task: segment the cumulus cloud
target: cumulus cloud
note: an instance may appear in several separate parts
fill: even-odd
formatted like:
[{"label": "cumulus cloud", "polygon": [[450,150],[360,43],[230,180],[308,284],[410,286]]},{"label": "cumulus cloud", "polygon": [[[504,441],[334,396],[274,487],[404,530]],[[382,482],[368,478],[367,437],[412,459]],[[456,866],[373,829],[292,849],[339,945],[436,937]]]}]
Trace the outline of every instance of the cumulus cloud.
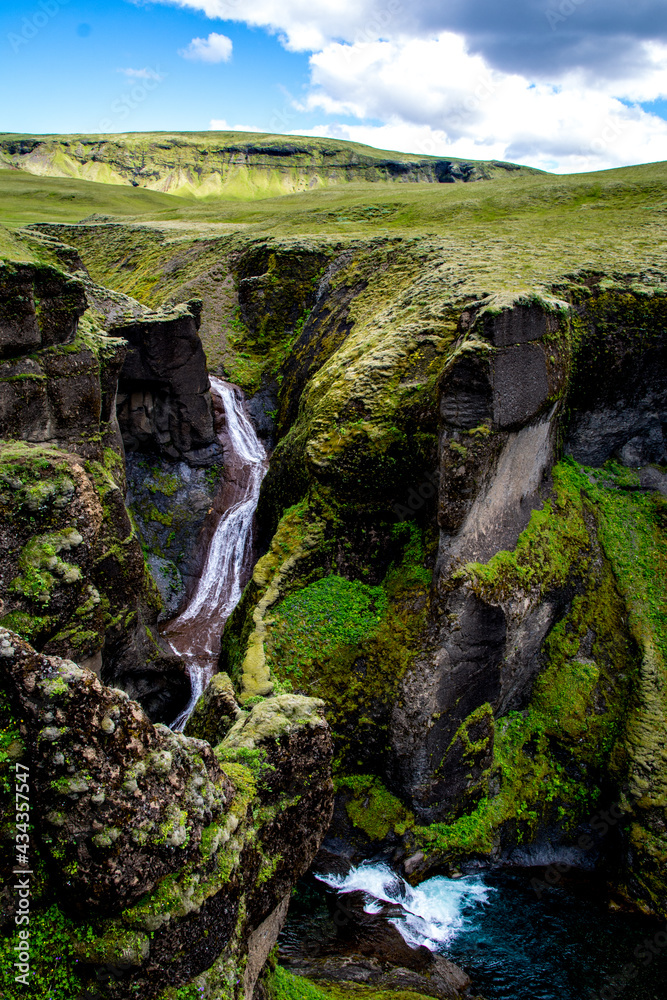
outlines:
[{"label": "cumulus cloud", "polygon": [[426,38],[450,30],[465,37],[472,51],[482,54],[490,64],[506,72],[519,72],[542,77],[578,68],[614,77],[618,72],[641,70],[642,44],[653,41],[667,42],[667,6],[663,0],[543,0],[514,0],[510,3],[500,3],[496,0],[335,0],[253,0],[252,5],[238,0],[161,0],[172,5],[199,11],[213,19],[238,21],[279,33],[289,49],[315,52],[333,41],[360,42],[400,37]]},{"label": "cumulus cloud", "polygon": [[187,59],[212,63],[228,62],[231,57],[233,45],[231,39],[224,35],[215,33],[210,33],[207,38],[194,38],[186,48],[179,51],[179,55]]},{"label": "cumulus cloud", "polygon": [[258,126],[245,125],[241,124],[230,125],[225,119],[211,119],[209,127],[211,130],[215,130],[237,132],[246,132],[258,134],[262,134],[265,130]]},{"label": "cumulus cloud", "polygon": [[[511,159],[554,170],[584,170],[667,158],[667,122],[639,106],[667,96],[667,4],[662,0],[542,0],[516,0],[501,5],[497,0],[316,0],[170,0],[160,0],[216,18],[238,21],[276,33],[286,48],[310,53],[311,86],[295,107],[298,112],[322,115],[323,125],[307,130],[293,128],[294,134],[336,135],[381,146],[440,155]],[[337,124],[325,119],[357,119],[353,123]]]},{"label": "cumulus cloud", "polygon": [[[619,99],[628,96],[637,101],[646,90],[646,81],[627,81],[619,98],[608,84],[593,89],[579,73],[572,74],[558,85],[535,83],[520,74],[507,74],[493,68],[478,54],[470,53],[462,37],[444,32],[436,38],[352,44],[333,43],[311,57],[313,88],[301,106],[305,110],[360,119],[364,124],[340,126],[336,135],[377,145],[430,154],[513,160],[552,170],[584,170],[667,158],[667,122]],[[667,46],[653,53],[655,85],[662,89]],[[323,126],[315,132],[334,136],[330,126]],[[365,124],[369,118],[387,123],[379,126]]]}]

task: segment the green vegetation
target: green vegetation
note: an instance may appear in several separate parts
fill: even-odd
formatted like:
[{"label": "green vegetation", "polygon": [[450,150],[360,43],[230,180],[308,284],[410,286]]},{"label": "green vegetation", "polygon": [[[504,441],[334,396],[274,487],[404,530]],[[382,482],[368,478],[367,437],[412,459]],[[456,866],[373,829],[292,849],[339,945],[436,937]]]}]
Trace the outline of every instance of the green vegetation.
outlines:
[{"label": "green vegetation", "polygon": [[336,788],[338,792],[351,793],[351,797],[346,802],[345,808],[352,823],[372,840],[383,840],[391,830],[401,835],[415,825],[414,817],[398,798],[392,795],[377,777],[370,775],[349,775],[336,778]]},{"label": "green vegetation", "polygon": [[10,590],[45,606],[49,603],[50,595],[56,584],[58,579],[67,584],[78,583],[81,579],[81,571],[78,566],[69,563],[60,558],[59,553],[79,546],[84,539],[73,527],[57,533],[33,537],[24,548],[19,558],[19,566],[21,573],[10,583]]},{"label": "green vegetation", "polygon": [[[667,713],[664,699],[666,638],[665,622],[666,588],[664,517],[665,503],[662,497],[641,492],[636,474],[611,462],[602,470],[583,469],[569,459],[554,469],[555,500],[533,515],[513,552],[500,552],[485,565],[471,564],[461,572],[482,596],[497,599],[517,591],[533,598],[545,588],[579,580],[584,591],[573,599],[570,613],[553,627],[543,647],[547,665],[536,680],[529,709],[497,720],[493,769],[500,779],[500,794],[485,797],[473,812],[453,822],[415,831],[424,847],[453,858],[466,853],[489,853],[495,848],[501,826],[511,822],[519,842],[529,839],[542,821],[559,821],[571,829],[596,807],[603,774],[620,783],[626,775],[650,762],[655,775],[648,800],[665,803],[664,753],[655,734],[663,729]],[[584,522],[585,511],[594,516],[603,556],[602,564]],[[641,746],[641,759],[633,760],[631,746]],[[580,652],[591,633],[593,637],[590,652]],[[638,661],[637,646],[645,652],[643,665]]]},{"label": "green vegetation", "polygon": [[285,599],[274,614],[272,632],[275,655],[281,665],[281,670],[299,679],[304,663],[320,655],[326,655],[339,645],[356,645],[377,631],[378,625],[387,609],[387,598],[381,587],[368,587],[357,581],[352,582],[337,576],[330,576],[315,582]]},{"label": "green vegetation", "polygon": [[[305,507],[296,507],[287,512],[274,539],[286,546],[274,576],[268,572],[272,551],[257,566],[256,579],[270,579],[267,592],[275,604],[264,611],[264,632],[255,632],[248,649],[261,638],[273,682],[327,701],[327,716],[333,729],[336,750],[335,769],[339,775],[367,771],[370,756],[386,753],[389,741],[389,712],[400,680],[419,652],[427,608],[431,574],[426,567],[425,545],[421,530],[414,524],[395,525],[387,531],[397,554],[387,571],[381,586],[374,586],[335,575],[312,579],[313,563],[326,557],[327,548],[337,543],[315,542],[287,532]],[[344,533],[346,525],[338,523],[341,533],[337,544],[354,550]]]},{"label": "green vegetation", "polygon": [[349,982],[340,982],[312,981],[304,977],[295,975],[278,965],[268,978],[268,990],[271,1000],[420,1000],[424,995],[408,991],[381,990],[368,985]]},{"label": "green vegetation", "polygon": [[[343,185],[353,181],[394,181],[397,163],[409,167],[399,171],[399,181],[436,181],[438,158],[381,150],[351,142],[319,138],[207,131],[202,133],[135,133],[113,136],[0,136],[0,165],[31,171],[35,145],[39,142],[39,174],[48,174],[55,178],[74,178],[102,185],[152,187],[188,198],[215,201],[221,198],[255,200],[309,189]],[[502,175],[519,176],[534,173],[531,169],[489,161],[471,161],[463,164],[463,173],[470,179],[486,179]],[[373,206],[349,213],[354,218],[381,217],[384,211]],[[152,163],[150,177],[144,171],[146,162]],[[24,150],[16,148],[19,139],[23,139]],[[342,221],[349,221],[347,211]]]},{"label": "green vegetation", "polygon": [[[124,216],[153,215],[180,209],[184,201],[173,196],[121,185],[101,184],[79,179],[35,176],[20,171],[0,169],[0,221],[11,228],[37,222],[76,222],[92,214]],[[17,251],[8,237],[4,235],[0,241],[0,255]],[[22,247],[18,252],[22,254],[27,253]],[[18,259],[33,259],[21,255]]]},{"label": "green vegetation", "polygon": [[551,589],[565,584],[575,564],[580,564],[579,572],[584,573],[588,567],[590,540],[584,517],[584,509],[581,498],[582,479],[573,463],[562,463],[553,470],[554,498],[545,502],[541,510],[533,510],[529,525],[521,535],[514,551],[500,551],[485,564],[469,564],[457,573],[454,579],[467,579],[474,591],[486,599],[499,601],[518,591],[542,594]]},{"label": "green vegetation", "polygon": [[[81,994],[83,985],[76,972],[77,959],[74,946],[77,927],[54,905],[44,912],[30,912],[30,981],[32,995],[42,1000],[69,1000]],[[13,948],[18,942],[18,928],[14,928],[13,933],[6,936],[0,946],[0,977],[7,1000],[22,1000],[27,994],[24,986],[15,982],[15,972],[13,965],[17,957]]]}]

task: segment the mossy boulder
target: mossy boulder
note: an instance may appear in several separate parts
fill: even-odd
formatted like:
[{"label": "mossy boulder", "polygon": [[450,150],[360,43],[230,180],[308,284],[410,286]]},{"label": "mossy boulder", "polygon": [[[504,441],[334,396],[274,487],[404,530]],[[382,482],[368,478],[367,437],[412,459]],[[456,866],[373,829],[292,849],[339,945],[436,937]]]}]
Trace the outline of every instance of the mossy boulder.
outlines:
[{"label": "mossy boulder", "polygon": [[[234,737],[216,746],[153,725],[139,706],[121,690],[104,686],[93,672],[68,660],[38,654],[15,634],[3,629],[0,635],[0,714],[14,734],[0,760],[4,775],[15,760],[29,768],[34,822],[29,858],[34,884],[30,923],[37,940],[57,928],[60,964],[53,965],[51,950],[35,955],[32,973],[40,995],[75,996],[105,979],[110,997],[143,996],[169,998],[179,989],[187,989],[246,1000],[282,925],[292,887],[311,862],[330,821],[333,797],[330,736],[318,702],[292,697],[246,712]],[[9,814],[14,812],[14,790],[3,780],[0,853],[8,921],[15,845]],[[0,953],[3,982],[10,983],[15,939],[10,932]]]}]

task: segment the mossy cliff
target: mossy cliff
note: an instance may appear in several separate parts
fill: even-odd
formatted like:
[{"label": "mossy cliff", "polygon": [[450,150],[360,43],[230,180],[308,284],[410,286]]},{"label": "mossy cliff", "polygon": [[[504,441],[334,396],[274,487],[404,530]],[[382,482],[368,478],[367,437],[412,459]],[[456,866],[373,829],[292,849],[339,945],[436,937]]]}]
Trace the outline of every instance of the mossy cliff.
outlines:
[{"label": "mossy cliff", "polygon": [[[52,231],[77,248],[92,277],[151,306],[202,297],[203,339],[211,367],[247,388],[265,436],[276,444],[257,510],[264,553],[224,636],[221,666],[231,674],[243,705],[290,690],[324,696],[334,732],[341,821],[353,821],[369,855],[382,839],[412,878],[474,858],[532,863],[563,857],[608,866],[611,881],[642,906],[665,911],[664,711],[660,627],[654,614],[640,619],[633,609],[639,581],[656,609],[661,603],[666,410],[664,252],[653,238],[636,239],[637,197],[626,177],[543,183],[541,178],[509,184],[450,188],[444,196],[374,194],[365,191],[336,202],[328,191],[316,205],[308,195],[265,217],[227,211],[217,229],[203,208],[181,213],[178,224],[123,225],[100,220]],[[579,846],[609,802],[625,816],[589,847]],[[638,185],[665,183],[647,172]],[[246,230],[233,232],[231,219],[242,220]]]},{"label": "mossy cliff", "polygon": [[[201,293],[204,314],[221,321],[214,338],[204,342],[211,360],[254,395],[256,418],[276,444],[257,510],[265,554],[225,632],[221,665],[235,680],[242,704],[290,689],[327,700],[343,813],[373,840],[386,839],[414,878],[472,856],[537,862],[577,848],[582,824],[606,803],[631,794],[632,818],[579,856],[610,864],[614,883],[647,908],[665,911],[663,761],[655,746],[665,732],[659,689],[664,670],[633,622],[619,560],[605,532],[604,505],[650,496],[650,549],[664,546],[660,516],[666,399],[664,280],[657,256],[648,271],[579,267],[570,247],[567,273],[550,257],[516,290],[508,278],[509,250],[478,249],[484,284],[467,271],[476,256],[467,246],[455,257],[437,241],[385,235],[372,239],[270,238],[224,235],[174,238],[165,230],[110,225],[110,247],[102,247],[103,223],[57,230],[77,247],[96,278],[127,292],[153,273],[141,294],[151,306]],[[610,458],[642,470],[632,486],[617,467],[603,470]],[[637,796],[642,781],[656,782],[656,796]],[[128,273],[121,266],[129,253],[139,269]],[[175,279],[169,266],[170,254],[181,266]],[[648,574],[664,579],[659,559]],[[631,563],[640,550],[627,546]]]},{"label": "mossy cliff", "polygon": [[[411,270],[412,255],[399,245],[348,249],[321,278],[320,293],[278,376],[277,445],[260,500],[259,522],[271,544],[225,633],[221,663],[241,684],[242,699],[287,688],[326,698],[334,734],[340,787],[355,825],[391,838],[414,876],[470,857],[509,858],[535,863],[576,846],[594,812],[615,799],[632,819],[579,854],[582,865],[592,856],[612,865],[614,883],[643,906],[663,914],[667,908],[665,850],[664,668],[659,612],[664,590],[663,465],[667,452],[661,429],[667,408],[665,296],[656,288],[642,292],[619,280],[585,286],[577,281],[556,283],[549,291],[489,296],[458,305],[417,296],[434,287],[432,278]],[[391,793],[357,795],[354,776]],[[640,579],[647,597],[636,597]]]},{"label": "mossy cliff", "polygon": [[[8,932],[0,954],[3,988],[11,1000],[23,996],[61,1000],[93,995],[124,1000],[137,995],[172,1000],[194,997],[251,999],[256,981],[280,930],[293,882],[307,869],[331,818],[332,797],[330,736],[318,701],[287,695],[239,714],[234,728],[217,747],[152,724],[138,705],[119,689],[104,687],[92,672],[67,660],[39,655],[13,632],[0,631],[2,666],[2,731],[10,736],[2,755],[2,923]],[[29,988],[14,984],[14,866],[14,766],[17,762],[29,777],[32,805],[30,846],[26,855],[31,872],[30,930],[33,960]]]},{"label": "mossy cliff", "polygon": [[394,181],[412,183],[449,183],[488,179],[503,173],[531,174],[530,168],[493,161],[466,161],[455,158],[442,159],[381,151],[352,142],[242,133],[207,132],[198,134],[128,134],[124,136],[0,136],[0,165],[43,176],[79,178],[99,183],[141,186],[151,190],[198,198],[268,196],[359,181]]},{"label": "mossy cliff", "polygon": [[[140,314],[144,308],[130,300],[109,301],[112,296],[91,285],[84,272],[76,278],[39,259],[30,263],[8,261],[0,266],[2,342],[0,428],[3,441],[0,449],[3,561],[0,588],[2,622],[47,652],[76,658],[139,698],[154,718],[169,722],[187,696],[188,684],[181,664],[157,637],[156,620],[163,604],[145,563],[139,538],[124,503],[125,475],[121,434],[116,414],[117,386],[128,357],[127,341],[107,332],[108,323],[127,321],[129,307]],[[37,255],[52,257],[52,246],[41,241],[23,245]],[[183,321],[166,315],[166,330]],[[215,436],[209,411],[209,439]],[[150,331],[159,326],[154,317],[148,324]],[[184,312],[185,321],[194,325],[193,316]]]}]

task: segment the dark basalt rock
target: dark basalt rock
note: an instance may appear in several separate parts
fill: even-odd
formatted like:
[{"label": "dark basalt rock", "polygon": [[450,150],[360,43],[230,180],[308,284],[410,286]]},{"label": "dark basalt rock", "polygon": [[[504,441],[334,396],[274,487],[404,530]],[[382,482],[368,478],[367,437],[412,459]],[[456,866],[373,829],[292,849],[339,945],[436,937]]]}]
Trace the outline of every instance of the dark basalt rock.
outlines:
[{"label": "dark basalt rock", "polygon": [[237,702],[232,682],[226,673],[217,673],[213,677],[198,701],[192,714],[186,724],[184,731],[186,735],[206,740],[213,745],[220,743],[241,715],[241,709]]},{"label": "dark basalt rock", "polygon": [[54,268],[44,265],[22,264],[0,264],[0,358],[24,355],[38,349],[71,342],[76,332],[78,321],[86,309],[86,303],[83,285],[76,278],[64,279],[62,274]]},{"label": "dark basalt rock", "polygon": [[[23,309],[22,323],[33,331],[30,352],[0,360],[0,435],[4,439],[3,466],[7,471],[0,483],[3,553],[0,563],[0,597],[4,623],[24,630],[40,650],[88,662],[110,682],[126,688],[156,720],[171,722],[187,699],[190,687],[181,663],[155,635],[160,603],[147,575],[141,547],[123,500],[124,485],[123,447],[116,418],[116,386],[126,353],[126,342],[108,335],[87,315],[78,323],[88,298],[111,301],[108,312],[128,307],[120,296],[95,294],[84,275],[80,280],[41,265],[20,265],[18,270],[0,267],[0,292]],[[29,350],[14,341],[12,351]]]},{"label": "dark basalt rock", "polygon": [[155,453],[174,460],[183,459],[194,465],[210,465],[222,455],[216,438],[205,357],[198,333],[200,310],[191,311],[188,307],[176,307],[170,315],[144,317],[140,321],[112,327],[114,334],[127,340],[129,347],[119,380],[117,407],[118,419],[126,449]]},{"label": "dark basalt rock", "polygon": [[389,920],[399,908],[386,903],[379,913],[369,914],[364,911],[365,899],[364,893],[352,892],[336,898],[332,895],[327,898],[330,914],[329,919],[316,918],[310,921],[307,916],[290,918],[292,924],[280,939],[279,962],[291,972],[312,980],[336,984],[364,984],[380,991],[408,991],[445,1000],[459,1000],[470,995],[471,981],[466,973],[448,960],[424,947],[411,948]]}]

